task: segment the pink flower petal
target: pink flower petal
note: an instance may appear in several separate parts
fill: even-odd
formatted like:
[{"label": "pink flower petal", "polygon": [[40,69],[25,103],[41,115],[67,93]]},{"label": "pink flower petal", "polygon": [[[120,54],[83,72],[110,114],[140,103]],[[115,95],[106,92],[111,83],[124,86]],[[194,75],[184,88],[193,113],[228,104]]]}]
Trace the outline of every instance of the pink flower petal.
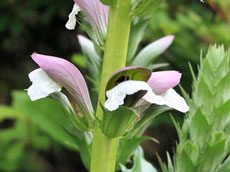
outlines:
[{"label": "pink flower petal", "polygon": [[169,89],[174,87],[179,84],[181,76],[181,73],[180,73],[176,71],[161,71],[159,72],[153,72],[150,78],[147,82],[150,86],[155,94],[159,95],[163,93]]},{"label": "pink flower petal", "polygon": [[82,111],[87,111],[90,113],[94,112],[93,111],[87,86],[84,78],[79,70],[71,63],[66,60],[56,57],[38,54],[37,53],[33,53],[31,57],[50,77],[62,86],[72,95],[76,102],[76,103]]},{"label": "pink flower petal", "polygon": [[103,33],[106,34],[108,19],[108,6],[105,5],[100,2],[100,0],[74,0],[78,5],[84,13],[88,19],[91,23],[92,25],[92,22],[96,24],[97,28]]}]

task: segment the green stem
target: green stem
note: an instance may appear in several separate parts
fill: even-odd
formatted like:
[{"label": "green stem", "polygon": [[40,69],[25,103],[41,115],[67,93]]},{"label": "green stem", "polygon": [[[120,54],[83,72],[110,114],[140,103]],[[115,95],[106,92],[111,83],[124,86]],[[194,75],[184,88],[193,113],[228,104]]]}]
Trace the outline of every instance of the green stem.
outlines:
[{"label": "green stem", "polygon": [[[126,62],[126,59],[131,22],[130,15],[131,4],[131,0],[120,0],[117,6],[110,6],[109,13],[108,28],[107,32],[105,48],[100,86],[99,95],[99,102],[103,104],[105,100],[105,89],[107,81],[113,72],[120,68],[125,66]],[[92,147],[90,171],[93,172],[114,172],[115,168],[117,149],[119,138],[109,138],[104,135],[98,125],[96,125],[94,131],[94,135]],[[100,120],[103,115],[100,106],[98,106],[97,111],[97,116]]]}]

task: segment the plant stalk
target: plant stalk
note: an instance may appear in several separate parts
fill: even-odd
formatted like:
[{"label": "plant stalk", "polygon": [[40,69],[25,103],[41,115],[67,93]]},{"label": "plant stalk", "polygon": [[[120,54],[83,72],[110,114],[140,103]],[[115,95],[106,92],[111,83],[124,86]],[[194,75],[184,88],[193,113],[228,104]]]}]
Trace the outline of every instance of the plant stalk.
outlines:
[{"label": "plant stalk", "polygon": [[[120,0],[116,6],[111,6],[109,10],[108,28],[107,31],[105,47],[102,70],[101,80],[100,84],[99,97],[96,116],[101,120],[103,115],[99,103],[104,104],[105,100],[105,90],[106,84],[109,78],[113,72],[120,68],[125,66],[127,53],[129,36],[131,23],[130,15],[131,5],[131,0]],[[109,138],[103,134],[97,123],[94,130],[94,136],[92,146],[91,155],[91,159],[90,172],[114,172],[115,170],[116,159],[118,142],[119,142],[119,138]]]}]

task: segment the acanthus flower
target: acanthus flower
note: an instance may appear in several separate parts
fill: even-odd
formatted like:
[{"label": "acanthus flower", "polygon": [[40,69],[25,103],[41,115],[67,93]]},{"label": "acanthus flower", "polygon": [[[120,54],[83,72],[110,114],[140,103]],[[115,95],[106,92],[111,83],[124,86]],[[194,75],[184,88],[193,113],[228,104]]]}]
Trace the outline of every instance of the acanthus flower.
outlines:
[{"label": "acanthus flower", "polygon": [[[117,115],[117,114],[131,111],[124,107],[132,108],[133,107],[146,108],[145,104],[165,105],[184,113],[188,111],[189,108],[185,101],[173,88],[175,86],[180,82],[181,74],[176,71],[172,71],[152,72],[147,68],[131,66],[133,67],[128,67],[122,68],[115,72],[109,79],[106,88],[106,94],[107,98],[104,104],[105,109],[107,109],[105,119],[114,114]],[[94,111],[91,102],[88,89],[84,78],[78,69],[71,63],[61,58],[34,53],[31,57],[38,64],[40,68],[33,71],[28,75],[32,83],[32,84],[28,89],[28,94],[33,101],[42,98],[49,96],[59,102],[70,116],[71,120],[77,128],[84,131],[91,130],[94,126],[95,120]],[[120,130],[117,130],[115,135],[118,136],[126,131],[124,128]],[[63,86],[67,92],[67,96],[61,92]],[[109,134],[104,132],[113,138],[115,134]],[[129,121],[129,117],[125,119]]]},{"label": "acanthus flower", "polygon": [[[56,57],[39,54],[35,53],[30,57],[38,64],[40,68],[33,71],[28,75],[32,83],[32,84],[28,89],[28,94],[32,101],[37,100],[49,96],[53,98],[59,102],[68,113],[74,113],[74,117],[77,121],[76,122],[78,127],[81,126],[80,128],[85,130],[92,129],[94,125],[94,111],[91,102],[88,89],[84,78],[78,69],[71,63],[66,60]],[[62,87],[64,87],[68,93],[67,96],[60,92]]]},{"label": "acanthus flower", "polygon": [[[190,110],[185,100],[172,88],[179,84],[181,76],[180,72],[174,71],[168,71],[154,72],[150,73],[149,78],[148,75],[149,71],[147,69],[139,67],[126,67],[120,69],[112,75],[108,83],[108,87],[106,93],[107,99],[105,103],[105,108],[109,110],[109,111],[113,111],[119,108],[119,106],[127,104],[127,96],[131,96],[135,94],[141,94],[140,96],[136,95],[133,98],[139,97],[139,100],[133,101],[132,106],[141,106],[144,104],[150,104],[165,105],[169,107],[177,110],[184,113]],[[147,77],[142,78],[138,77],[131,79],[131,74],[130,76],[129,71],[134,71],[138,69],[142,70],[143,76],[145,72]],[[129,100],[130,102],[130,97]],[[130,107],[130,103],[129,104]]]},{"label": "acanthus flower", "polygon": [[96,42],[99,46],[103,46],[104,44],[105,37],[107,32],[108,16],[108,6],[107,6],[103,4],[98,0],[83,0],[85,1],[79,0],[74,0],[75,3],[73,7],[72,11],[69,15],[69,19],[66,24],[66,28],[72,30],[75,28],[76,22],[77,21],[76,16],[81,9],[86,17],[85,20],[85,21],[90,27],[90,29],[87,29],[87,24],[86,26],[86,30],[91,38],[92,38],[94,42]]}]

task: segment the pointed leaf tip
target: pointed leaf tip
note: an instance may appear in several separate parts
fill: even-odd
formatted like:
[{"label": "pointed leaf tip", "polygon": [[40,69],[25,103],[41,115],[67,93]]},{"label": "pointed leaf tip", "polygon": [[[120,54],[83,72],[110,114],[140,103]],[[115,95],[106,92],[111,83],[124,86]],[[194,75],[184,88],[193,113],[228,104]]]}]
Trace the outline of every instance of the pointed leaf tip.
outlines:
[{"label": "pointed leaf tip", "polygon": [[137,65],[145,67],[149,65],[152,62],[161,54],[171,45],[174,39],[174,37],[173,35],[169,35],[155,41],[148,45],[138,53],[138,54],[135,58],[132,64],[133,66]]}]

